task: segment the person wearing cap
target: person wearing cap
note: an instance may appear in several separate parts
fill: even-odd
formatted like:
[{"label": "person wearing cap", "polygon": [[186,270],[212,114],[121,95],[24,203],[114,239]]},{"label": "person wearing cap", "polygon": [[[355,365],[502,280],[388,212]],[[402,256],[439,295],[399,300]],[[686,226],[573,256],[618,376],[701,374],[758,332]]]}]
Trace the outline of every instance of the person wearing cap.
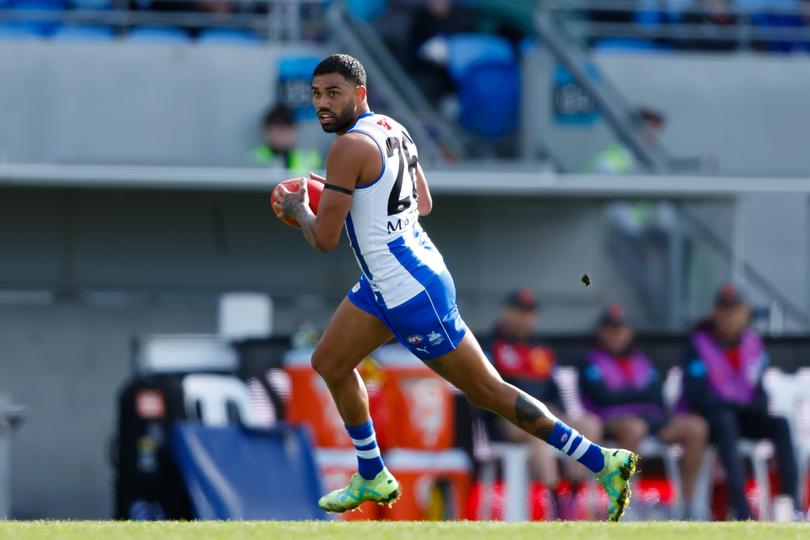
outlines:
[{"label": "person wearing cap", "polygon": [[710,427],[710,435],[725,469],[731,505],[736,519],[750,519],[751,513],[744,491],[746,473],[738,447],[740,437],[771,440],[775,448],[782,493],[792,498],[795,508],[799,510],[797,465],[789,425],[786,418],[769,414],[767,396],[762,385],[763,373],[770,360],[759,335],[749,327],[750,309],[741,291],[731,283],[718,290],[711,315],[699,323],[690,337],[685,358],[684,381],[684,398],[689,407],[706,418]]},{"label": "person wearing cap", "polygon": [[[602,439],[602,427],[598,418],[587,412],[575,418],[565,413],[559,388],[554,378],[556,359],[554,351],[549,347],[530,341],[539,315],[539,306],[534,293],[528,289],[520,289],[511,293],[506,299],[501,317],[495,328],[490,344],[490,355],[495,368],[506,381],[545,403],[553,414],[594,442]],[[490,430],[496,439],[528,444],[529,450],[529,465],[532,476],[547,487],[555,498],[555,491],[560,481],[560,472],[555,453],[551,447],[499,418],[490,418]],[[566,472],[568,478],[575,484],[575,488],[592,477],[589,471],[580,465],[573,465]],[[571,517],[570,500],[556,500],[556,519]]]},{"label": "person wearing cap", "polygon": [[692,505],[695,488],[708,437],[708,427],[706,421],[698,415],[687,413],[671,413],[664,404],[662,378],[647,356],[634,343],[634,331],[626,321],[621,305],[615,304],[605,310],[598,323],[595,346],[586,353],[584,362],[580,366],[579,382],[583,405],[604,422],[606,436],[615,440],[623,447],[638,451],[641,441],[648,436],[654,436],[666,444],[680,444],[683,449],[681,463],[685,508],[688,517],[696,513]]}]

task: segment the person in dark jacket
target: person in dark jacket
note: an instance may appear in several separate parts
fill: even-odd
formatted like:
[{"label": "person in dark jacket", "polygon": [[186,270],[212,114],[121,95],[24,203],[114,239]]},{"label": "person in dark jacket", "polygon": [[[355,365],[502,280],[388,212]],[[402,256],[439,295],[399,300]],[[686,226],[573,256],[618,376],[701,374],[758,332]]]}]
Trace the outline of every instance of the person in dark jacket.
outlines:
[{"label": "person in dark jacket", "polygon": [[[506,381],[545,403],[553,414],[573,427],[583,435],[594,442],[602,439],[602,427],[597,417],[587,412],[576,417],[566,414],[558,385],[553,377],[556,365],[556,356],[550,348],[530,341],[538,316],[538,304],[534,293],[527,289],[519,289],[508,296],[501,318],[496,327],[490,346],[490,354],[495,367]],[[560,481],[560,473],[555,453],[548,446],[498,417],[495,421],[499,439],[526,443],[529,447],[529,465],[532,476],[553,491]],[[577,484],[592,478],[591,473],[578,464],[567,471],[568,478]]]},{"label": "person in dark jacket", "polygon": [[679,443],[683,449],[681,463],[685,509],[691,513],[694,492],[708,437],[708,424],[698,415],[687,413],[671,413],[664,404],[662,378],[646,355],[633,344],[634,331],[625,320],[622,307],[615,303],[605,311],[598,323],[596,345],[586,353],[585,361],[581,364],[580,383],[583,403],[588,410],[598,415],[604,423],[606,436],[615,440],[622,447],[637,452],[641,441],[648,436],[654,436],[666,444]]},{"label": "person in dark jacket", "polygon": [[733,284],[727,284],[717,292],[711,317],[700,323],[690,337],[685,358],[684,398],[689,407],[703,416],[709,422],[711,438],[718,450],[719,457],[726,471],[731,506],[737,519],[750,519],[751,513],[744,493],[745,469],[738,448],[738,442],[741,437],[770,439],[774,445],[780,474],[780,486],[783,493],[791,497],[798,511],[797,465],[789,425],[787,419],[769,414],[767,397],[762,384],[763,374],[769,360],[761,339],[755,331],[749,328],[750,310],[741,292]]}]

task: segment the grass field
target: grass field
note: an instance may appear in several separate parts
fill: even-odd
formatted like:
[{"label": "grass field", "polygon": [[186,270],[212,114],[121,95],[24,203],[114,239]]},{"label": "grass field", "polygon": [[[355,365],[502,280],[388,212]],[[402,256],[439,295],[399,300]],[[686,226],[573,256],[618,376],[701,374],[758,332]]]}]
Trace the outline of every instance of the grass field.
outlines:
[{"label": "grass field", "polygon": [[664,540],[668,538],[710,540],[810,540],[810,524],[783,524],[748,522],[740,523],[694,523],[672,522],[623,523],[619,524],[572,522],[510,524],[491,522],[374,522],[352,523],[318,522],[155,522],[151,523],[38,521],[40,522],[0,522],[0,538],[27,540],[121,539],[134,540],[201,540],[205,539],[252,540],[314,538],[344,540],[379,540],[413,538],[468,540],[502,539],[507,540]]}]

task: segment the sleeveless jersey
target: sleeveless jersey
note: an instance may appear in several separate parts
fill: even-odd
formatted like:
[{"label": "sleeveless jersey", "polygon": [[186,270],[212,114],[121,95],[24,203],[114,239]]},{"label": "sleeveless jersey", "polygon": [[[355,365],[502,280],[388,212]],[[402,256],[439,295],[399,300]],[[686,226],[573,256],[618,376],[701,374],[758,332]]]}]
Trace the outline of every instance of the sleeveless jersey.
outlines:
[{"label": "sleeveless jersey", "polygon": [[361,133],[371,138],[379,149],[382,167],[379,177],[369,184],[357,186],[354,192],[351,210],[346,218],[345,225],[349,240],[359,265],[378,302],[387,308],[396,307],[417,295],[446,270],[442,257],[418,222],[416,175],[418,156],[416,147],[407,130],[392,118],[370,112],[362,115],[347,133]]}]

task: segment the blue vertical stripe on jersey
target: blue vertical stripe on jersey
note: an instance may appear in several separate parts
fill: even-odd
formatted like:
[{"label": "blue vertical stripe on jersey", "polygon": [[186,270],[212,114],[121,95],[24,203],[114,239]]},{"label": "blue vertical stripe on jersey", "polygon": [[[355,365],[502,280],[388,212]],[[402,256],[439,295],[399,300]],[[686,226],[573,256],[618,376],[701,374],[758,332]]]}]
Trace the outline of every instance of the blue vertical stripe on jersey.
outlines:
[{"label": "blue vertical stripe on jersey", "polygon": [[[428,265],[420,261],[412,249],[405,241],[403,233],[403,235],[388,243],[389,250],[397,260],[423,287],[427,288],[430,282],[438,276]],[[409,234],[418,235],[418,231],[414,231],[404,233]]]},{"label": "blue vertical stripe on jersey", "polygon": [[348,212],[345,222],[347,233],[349,237],[350,244],[363,271],[369,280],[374,279],[361,253],[353,223],[351,216],[351,212]]},{"label": "blue vertical stripe on jersey", "polygon": [[375,184],[381,179],[385,172],[387,164],[383,150],[379,144],[374,136],[370,133],[364,130],[352,128],[353,129],[348,130],[347,133],[354,132],[363,134],[367,136],[372,139],[372,140],[378,148],[381,158],[381,169],[380,173],[378,177],[369,183],[361,185],[356,185],[356,189],[364,189],[370,187]]}]

